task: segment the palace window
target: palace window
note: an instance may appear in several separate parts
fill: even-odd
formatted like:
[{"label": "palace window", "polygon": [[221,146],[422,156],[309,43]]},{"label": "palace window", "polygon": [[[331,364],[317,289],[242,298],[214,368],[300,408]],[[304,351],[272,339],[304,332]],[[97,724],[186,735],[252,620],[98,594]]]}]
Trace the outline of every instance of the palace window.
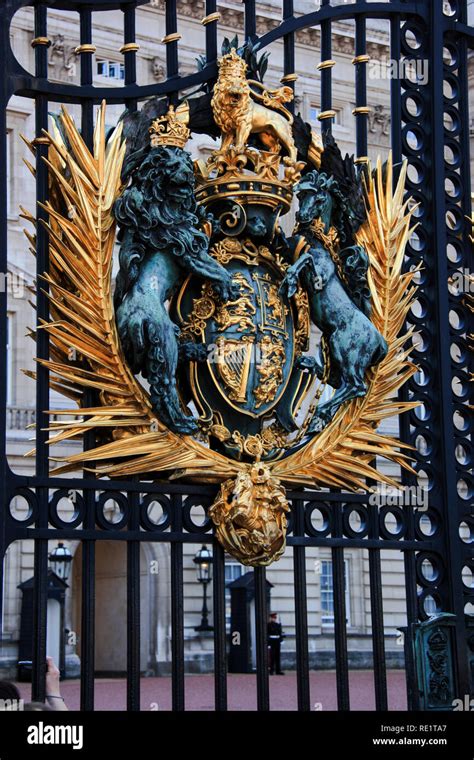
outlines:
[{"label": "palace window", "polygon": [[[321,560],[320,590],[321,596],[321,620],[322,626],[334,626],[334,592],[333,585],[332,560]],[[345,588],[346,620],[348,625],[350,625],[350,601],[348,577],[349,573],[348,561],[346,559],[344,562]]]},{"label": "palace window", "polygon": [[12,154],[12,130],[7,128],[6,135],[6,176],[8,199],[8,214],[11,214],[13,205],[12,201],[13,191],[13,182],[11,162]]},{"label": "palace window", "polygon": [[13,383],[13,342],[12,338],[13,332],[13,315],[9,312],[7,315],[7,332],[6,355],[7,383],[7,397],[6,401],[8,407],[13,403],[12,393]]},{"label": "palace window", "polygon": [[226,587],[225,592],[225,607],[226,623],[228,630],[230,630],[231,614],[231,591],[227,588],[227,584],[233,582],[242,575],[244,571],[244,566],[236,561],[226,559],[225,566],[225,583]]},{"label": "palace window", "polygon": [[[308,111],[308,118],[311,124],[316,126],[321,124],[318,119],[319,114],[321,111],[321,107],[314,104],[311,104]],[[335,108],[333,110],[337,113],[333,120],[333,124],[340,125],[341,123],[341,111]]]},{"label": "palace window", "polygon": [[123,62],[112,61],[104,59],[96,59],[96,74],[101,77],[118,80],[124,80],[125,76],[125,70]]}]

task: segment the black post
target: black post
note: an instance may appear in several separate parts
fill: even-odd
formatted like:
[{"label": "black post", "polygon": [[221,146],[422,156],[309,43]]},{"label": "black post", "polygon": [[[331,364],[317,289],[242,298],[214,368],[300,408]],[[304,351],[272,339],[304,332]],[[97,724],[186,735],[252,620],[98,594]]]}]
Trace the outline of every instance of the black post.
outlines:
[{"label": "black post", "polygon": [[216,0],[206,0],[205,8],[206,12],[206,16],[201,22],[205,24],[206,38],[206,62],[209,64],[214,62],[217,58],[217,25],[219,17]]},{"label": "black post", "polygon": [[[436,384],[439,391],[439,403],[440,458],[442,477],[439,483],[442,501],[447,573],[446,590],[449,607],[446,611],[456,614],[456,643],[455,664],[457,688],[460,697],[469,693],[469,669],[463,593],[462,588],[463,548],[459,534],[459,524],[462,513],[458,489],[455,451],[461,437],[455,437],[453,416],[456,408],[453,398],[452,382],[453,374],[449,360],[451,343],[450,330],[450,296],[448,288],[447,228],[448,222],[446,218],[447,202],[445,186],[444,133],[444,113],[446,102],[443,93],[444,76],[442,55],[446,20],[442,3],[431,3],[430,8],[430,22],[429,35],[431,70],[430,77],[431,103],[431,143],[433,167],[432,185],[433,199],[433,239],[436,275],[433,292],[437,304],[438,322],[435,336],[438,359],[436,373]],[[468,174],[469,154],[466,136],[461,136],[462,173]],[[465,264],[469,267],[471,257],[465,248]],[[457,4],[467,9],[465,0]],[[465,220],[461,226],[466,231]],[[463,95],[468,96],[465,89]]]},{"label": "black post", "polygon": [[209,625],[209,619],[208,621],[209,612],[207,604],[207,586],[210,581],[201,581],[203,588],[203,604],[201,614],[201,622],[199,626],[195,627],[194,631],[212,631],[214,627]]},{"label": "black post", "polygon": [[[95,574],[96,568],[95,541],[82,541],[82,573],[81,588],[82,596],[81,619],[81,709],[85,711],[94,711],[95,637]],[[83,7],[80,11],[80,49],[81,86],[90,86],[93,81],[92,61],[95,48],[92,44],[92,12],[90,7]],[[94,125],[93,120],[94,112],[92,99],[83,99],[81,106],[81,134],[89,149],[92,150]],[[85,527],[91,529],[95,528],[95,494],[93,490],[86,489],[83,496],[86,510]],[[85,392],[85,407],[93,407],[97,401],[94,390],[90,389]],[[95,437],[93,432],[88,432],[84,437],[84,450],[92,449],[95,445]]]},{"label": "black post", "polygon": [[[131,711],[140,711],[140,579],[140,542],[131,540],[127,542],[127,681],[127,709]],[[131,531],[139,531],[139,499],[137,493],[130,493],[129,497],[130,503],[130,516],[129,527]]]},{"label": "black post", "polygon": [[[366,17],[359,15],[356,20],[355,39],[355,56],[354,61],[356,76],[355,80],[356,100],[356,106],[353,112],[356,118],[356,143],[357,157],[360,163],[364,163],[367,158],[368,145],[367,136],[368,109],[367,102],[367,66],[369,58],[366,51]],[[359,0],[360,4],[365,4],[366,0]]]},{"label": "black post", "polygon": [[[332,550],[332,563],[333,591],[335,599],[334,610],[335,644],[337,697],[338,701],[338,709],[342,711],[348,711],[350,707],[349,676],[347,630],[346,587],[347,580],[345,571],[344,548],[336,545]],[[342,517],[342,505],[338,503],[333,505],[335,512],[334,518],[336,535],[341,539],[343,534]]]},{"label": "black post", "polygon": [[[335,62],[331,59],[332,51],[332,24],[330,18],[321,22],[320,35],[321,60],[318,66],[320,71],[321,103],[319,118],[321,125],[321,133],[332,133],[333,114],[332,103],[332,68]],[[321,7],[324,8],[330,4],[330,0],[322,0]]]},{"label": "black post", "polygon": [[[184,653],[184,622],[183,618],[184,612],[183,587],[183,543],[174,540],[171,545],[171,626],[172,636],[171,640],[172,656],[172,709],[176,711],[184,711],[185,707]],[[172,530],[179,534],[182,530],[182,497],[173,493],[172,500]]]},{"label": "black post", "polygon": [[[0,53],[0,70],[5,73],[0,78],[0,89],[2,106],[0,116],[0,188],[5,189],[0,194],[0,274],[7,278],[7,252],[8,248],[7,219],[7,120],[6,105],[8,101],[6,70],[6,54],[9,31],[9,19],[7,20],[6,8],[3,3],[0,7],[0,34],[1,38]],[[7,368],[6,360],[0,364],[0,476],[3,483],[7,484],[6,433]],[[4,560],[6,548],[6,515],[8,507],[5,487],[0,496],[0,619],[3,619],[4,567]],[[3,287],[0,291],[0,345],[2,352],[7,343],[7,289]]]},{"label": "black post", "polygon": [[[45,701],[47,603],[48,544],[45,538],[35,540],[34,575],[35,579],[34,606],[32,694],[33,701]],[[46,367],[38,365],[36,389],[36,474],[47,478],[49,471],[48,451],[46,426],[50,423],[45,412],[49,407],[49,373]],[[46,165],[43,159],[47,157],[47,146],[44,141],[43,129],[48,129],[48,100],[43,94],[36,97],[36,136],[35,140],[36,156],[36,197],[39,202],[46,202],[48,194],[48,174]],[[35,8],[35,38],[33,42],[35,53],[35,72],[37,79],[47,79],[48,71],[47,5],[39,2]],[[47,213],[37,205],[36,253],[37,281],[48,271],[48,233],[39,219],[46,221]],[[47,284],[38,287],[36,300],[37,326],[48,320],[49,310],[47,295],[40,289],[47,290]],[[39,509],[37,527],[43,529],[48,527],[48,488],[39,488],[38,493]],[[49,335],[43,330],[37,328],[37,356],[45,360],[49,358]]]},{"label": "black post", "polygon": [[257,32],[256,17],[256,4],[255,0],[242,0],[245,6],[245,40],[251,40],[255,37]]},{"label": "black post", "polygon": [[257,678],[257,709],[260,711],[267,711],[270,709],[269,704],[269,676],[267,646],[267,619],[268,613],[267,604],[266,581],[266,573],[264,567],[256,567],[254,571],[255,593],[256,638],[256,656]]},{"label": "black post", "polygon": [[213,597],[214,631],[215,697],[215,711],[227,711],[227,660],[226,643],[227,639],[225,611],[225,561],[224,550],[218,542],[214,540],[213,553]]},{"label": "black post", "polygon": [[[287,86],[291,87],[294,92],[295,88],[295,83],[297,76],[295,70],[295,34],[291,32],[284,35],[283,41],[284,47],[284,65],[283,69],[284,75],[281,81]],[[292,18],[294,13],[294,0],[283,0],[283,22]],[[289,111],[293,112],[295,107],[294,100],[287,105]]]},{"label": "black post", "polygon": [[[167,79],[172,80],[178,77],[179,68],[178,49],[178,42],[181,36],[178,32],[176,3],[167,1],[165,15],[165,36],[162,40],[166,45],[166,57]],[[178,92],[173,92],[169,94],[170,103],[176,105],[178,97]]]}]

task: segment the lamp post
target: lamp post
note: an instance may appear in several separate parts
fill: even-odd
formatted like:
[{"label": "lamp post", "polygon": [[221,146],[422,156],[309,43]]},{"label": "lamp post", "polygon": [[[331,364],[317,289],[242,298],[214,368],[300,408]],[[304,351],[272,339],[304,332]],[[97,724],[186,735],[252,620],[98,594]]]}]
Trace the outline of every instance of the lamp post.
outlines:
[{"label": "lamp post", "polygon": [[198,582],[202,584],[203,588],[203,603],[201,615],[201,624],[193,629],[200,632],[213,630],[213,626],[210,626],[208,620],[207,595],[207,585],[212,581],[212,555],[206,545],[203,545],[194,558],[193,561],[196,565],[197,578]]},{"label": "lamp post", "polygon": [[58,542],[58,544],[49,555],[48,559],[52,570],[59,578],[65,582],[68,580],[71,568],[71,563],[73,558],[71,553],[68,548],[64,546],[63,542]]}]

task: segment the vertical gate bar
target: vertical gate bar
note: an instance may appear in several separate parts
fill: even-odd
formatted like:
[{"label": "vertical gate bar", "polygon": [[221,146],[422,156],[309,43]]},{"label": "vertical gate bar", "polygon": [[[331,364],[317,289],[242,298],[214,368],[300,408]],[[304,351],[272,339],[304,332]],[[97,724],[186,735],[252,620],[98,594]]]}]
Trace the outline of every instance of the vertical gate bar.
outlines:
[{"label": "vertical gate bar", "polygon": [[[459,111],[461,128],[459,138],[462,160],[461,166],[467,167],[471,166],[469,96],[468,40],[464,37],[458,40],[459,62],[458,70],[459,90]],[[463,238],[466,246],[466,263],[468,263],[468,270],[473,278],[472,267],[474,250],[470,238],[474,224],[474,206],[472,193],[471,171],[461,169],[460,176],[462,191],[461,205],[463,210],[464,232]],[[466,331],[471,337],[471,350],[474,344],[474,327],[473,294],[474,278],[471,282],[470,292],[471,296],[464,297],[464,313],[466,317]],[[472,545],[470,551],[463,556],[454,572],[455,583],[457,577],[458,593],[462,600],[462,605],[469,601],[473,602],[472,594],[463,598],[463,588],[462,567],[465,561],[474,559]],[[474,694],[474,674],[472,664],[470,676],[467,671],[466,655],[460,665],[460,670],[464,669],[464,682],[460,684],[462,693]],[[467,623],[469,619],[466,615],[462,620],[462,628],[458,635],[458,642],[464,641],[464,652],[467,653],[468,636],[470,646],[472,651],[472,637],[468,634]],[[459,517],[459,522],[467,511],[474,517],[474,501],[471,494],[470,503],[459,504],[462,500],[458,493]],[[468,25],[468,9],[466,0],[460,4],[459,21],[464,24]],[[473,409],[473,386],[466,401]],[[460,545],[460,537],[454,529],[454,540]],[[466,370],[472,369],[472,360],[470,366],[466,366]],[[455,521],[451,519],[450,524],[452,529]],[[455,448],[451,455],[455,457]],[[472,435],[465,438],[472,440]],[[468,305],[468,298],[472,300]],[[466,372],[468,378],[470,373]]]},{"label": "vertical gate bar", "polygon": [[[348,711],[350,707],[349,676],[348,657],[347,630],[346,589],[347,580],[345,572],[344,549],[339,547],[332,547],[332,568],[334,607],[335,645],[336,665],[336,678],[338,709],[342,711]],[[335,505],[335,516],[334,535],[342,537],[342,504]]]},{"label": "vertical gate bar", "polygon": [[[438,368],[437,380],[440,401],[438,413],[440,436],[440,459],[443,476],[441,481],[442,505],[446,552],[445,559],[448,570],[447,587],[450,608],[446,611],[456,614],[455,639],[455,650],[456,693],[461,695],[470,693],[467,636],[464,613],[464,601],[462,587],[462,573],[463,559],[459,550],[459,521],[453,518],[452,511],[458,503],[455,462],[455,446],[452,395],[452,377],[451,362],[445,359],[450,356],[450,327],[449,314],[450,306],[448,284],[444,149],[444,132],[443,55],[445,18],[442,3],[433,3],[431,7],[429,36],[431,67],[430,87],[432,168],[433,216],[433,249],[436,254],[435,277],[435,298],[438,322],[435,337],[437,344]],[[466,160],[466,155],[461,155],[461,160]]]},{"label": "vertical gate bar", "polygon": [[[401,122],[402,117],[401,106],[401,77],[391,77],[390,84],[391,108],[391,148],[393,156],[393,163],[398,164],[402,159]],[[391,60],[401,61],[401,45],[400,14],[394,14],[390,20],[390,42]]]},{"label": "vertical gate bar", "polygon": [[349,711],[350,705],[348,656],[347,639],[347,617],[345,591],[346,593],[346,585],[344,555],[344,549],[332,547],[332,570],[334,598],[336,602],[334,609],[335,641],[336,669],[336,677],[338,709],[342,711]]},{"label": "vertical gate bar", "polygon": [[[0,69],[3,73],[0,83],[1,92],[0,157],[0,273],[6,278],[8,263],[7,204],[8,187],[7,182],[7,110],[8,99],[6,69],[6,55],[9,31],[4,3],[0,7]],[[0,370],[0,476],[4,485],[0,499],[0,625],[3,632],[3,624],[4,564],[6,545],[5,529],[7,505],[6,501],[7,497],[6,488],[8,473],[6,453],[6,409],[7,387],[7,363],[3,361]],[[7,289],[3,287],[0,291],[0,349],[2,356],[6,355],[7,333]]]},{"label": "vertical gate bar", "polygon": [[[404,563],[406,598],[407,628],[406,634],[407,640],[404,647],[407,696],[407,706],[409,710],[419,710],[419,696],[416,687],[416,682],[417,678],[415,670],[415,666],[411,644],[411,635],[412,627],[417,621],[418,615],[417,592],[415,554],[414,550],[404,551]],[[415,540],[414,513],[413,507],[405,506],[407,527],[406,540]]]},{"label": "vertical gate bar", "polygon": [[[82,711],[94,711],[94,682],[95,660],[95,541],[85,539],[82,543],[81,619],[81,668],[80,699]],[[83,527],[93,530],[95,526],[95,514],[93,493],[88,492],[83,494],[86,507],[86,517]]]},{"label": "vertical gate bar", "polygon": [[[83,540],[82,545],[81,616],[81,681],[80,688],[81,710],[94,711],[95,641],[95,540]],[[81,8],[79,13],[80,31],[80,71],[81,85],[91,85],[93,81],[93,54],[91,49],[92,41],[92,13],[90,8]],[[81,135],[91,151],[93,144],[93,122],[94,114],[92,99],[83,99],[81,103]],[[95,529],[95,495],[93,490],[87,488],[83,494],[85,509],[85,527],[91,530]],[[91,431],[84,435],[84,451],[95,447],[95,434]],[[96,402],[94,390],[87,390],[84,402],[86,407],[94,406]]]},{"label": "vertical gate bar", "polygon": [[214,635],[215,707],[216,711],[227,711],[227,667],[226,636],[225,595],[225,554],[221,545],[215,540],[213,550],[213,617]]},{"label": "vertical gate bar", "polygon": [[[306,550],[304,546],[294,545],[293,550],[294,584],[295,606],[296,657],[297,671],[297,698],[299,711],[310,711],[309,661],[308,642],[307,595],[306,568]],[[304,503],[300,500],[293,500],[293,535],[304,537]]]},{"label": "vertical gate bar", "polygon": [[[368,117],[367,106],[367,73],[366,20],[365,16],[358,15],[356,19],[355,24],[355,57],[354,61],[355,69],[355,85],[356,107],[354,111],[356,118],[356,146],[357,158],[360,163],[364,163],[367,158],[368,147],[367,132]],[[367,0],[359,0],[359,5],[364,5]]]},{"label": "vertical gate bar", "polygon": [[266,579],[266,572],[264,567],[256,567],[254,571],[255,595],[256,651],[257,702],[257,707],[258,711],[269,711],[269,678],[268,657],[267,634],[267,619],[268,615],[267,604]]},{"label": "vertical gate bar", "polygon": [[369,565],[372,639],[373,655],[376,711],[387,711],[387,686],[384,635],[384,626],[381,570],[380,549],[369,549]]},{"label": "vertical gate bar", "polygon": [[[460,140],[462,143],[463,165],[470,166],[470,143],[469,136],[471,127],[470,123],[469,102],[469,82],[468,59],[468,47],[466,38],[458,39],[459,61],[458,76],[460,89],[459,108],[461,126],[460,131]],[[471,171],[461,171],[460,176],[463,188],[462,198],[463,214],[470,217],[472,212],[471,195]],[[461,8],[461,21],[467,24],[467,8],[464,4]],[[467,240],[470,233],[470,222],[465,217],[465,235]]]},{"label": "vertical gate bar", "polygon": [[[387,685],[384,634],[384,625],[381,566],[380,549],[368,549],[369,559],[370,596],[371,616],[372,642],[376,711],[387,711]],[[369,537],[373,539],[379,539],[379,512],[377,504],[368,506],[369,514]]]},{"label": "vertical gate bar", "polygon": [[[172,659],[172,710],[177,711],[184,711],[185,707],[184,653],[184,628],[183,617],[184,613],[183,592],[183,543],[179,540],[171,542],[171,622],[172,628],[171,637]],[[182,495],[172,494],[172,508],[171,531],[182,534]]]},{"label": "vertical gate bar", "polygon": [[[45,689],[46,658],[47,652],[46,648],[47,604],[48,544],[46,539],[35,539],[34,566],[34,592],[33,615],[33,652],[32,691],[32,700],[44,702],[46,694]],[[40,498],[40,509],[48,507]]]},{"label": "vertical gate bar", "polygon": [[[82,114],[81,125],[81,133],[84,140],[90,149],[92,148],[93,136],[93,102],[89,99],[85,99],[81,101]],[[92,12],[87,8],[80,9],[80,48],[84,45],[92,45]],[[93,81],[92,64],[92,59],[93,53],[86,49],[80,53],[81,85],[91,85]]]},{"label": "vertical gate bar", "polygon": [[[88,46],[92,45],[92,14],[90,8],[84,8],[79,11],[80,21],[80,50],[84,44]],[[92,67],[92,62],[93,56],[92,49],[85,49],[80,51],[80,63],[81,85],[91,85],[93,80]]]},{"label": "vertical gate bar", "polygon": [[136,43],[136,8],[135,3],[130,3],[123,8],[124,20],[124,46],[131,46],[130,49],[123,50],[125,75],[125,84],[132,84],[136,83],[136,51],[133,47]]},{"label": "vertical gate bar", "polygon": [[[128,540],[127,545],[127,711],[140,711],[140,541]],[[140,526],[139,515],[139,496],[135,491],[129,494],[130,511],[129,530],[138,531]]]},{"label": "vertical gate bar", "polygon": [[[165,23],[166,60],[167,78],[169,80],[177,78],[179,72],[178,49],[178,39],[177,32],[178,28],[177,21],[177,10],[175,0],[166,0]],[[178,96],[177,91],[169,96],[170,103],[176,104]],[[176,38],[171,38],[170,41],[166,41],[170,35],[176,35]]]},{"label": "vertical gate bar", "polygon": [[[209,21],[206,21],[205,28],[206,50],[206,61],[208,64],[214,62],[217,58],[217,19]],[[217,7],[216,0],[206,0],[205,9],[206,18],[216,13]]]},{"label": "vertical gate bar", "polygon": [[[416,677],[415,666],[411,644],[411,636],[412,626],[417,622],[418,614],[415,552],[411,550],[404,552],[404,565],[406,608],[407,622],[404,647],[407,700],[408,710],[419,710],[419,699],[416,687]],[[403,161],[401,132],[402,112],[401,106],[402,90],[401,77],[392,77],[390,81],[391,97],[391,145],[394,165]],[[394,14],[390,20],[390,38],[391,60],[402,61],[401,34],[401,18],[399,14]],[[414,511],[412,506],[405,506],[406,534],[406,540],[415,540]],[[409,417],[406,413],[398,418],[400,440],[410,444],[410,430]],[[402,468],[401,479],[403,486],[416,485],[415,477]],[[408,387],[405,385],[399,390],[398,399],[403,402],[409,401]],[[394,176],[394,183],[398,178]]]},{"label": "vertical gate bar", "polygon": [[[33,648],[32,696],[33,701],[45,701],[45,693],[47,602],[48,542],[44,539],[36,539],[34,561]],[[49,374],[47,368],[38,364],[36,387],[36,475],[47,478],[49,471],[47,436],[48,419],[45,410],[49,409]],[[47,295],[41,292],[41,288],[48,289],[45,283],[40,284],[39,276],[48,271],[48,235],[40,219],[47,221],[47,213],[37,205],[36,255],[37,273],[37,327],[48,318],[49,311]],[[43,159],[47,156],[47,145],[36,141],[36,197],[38,202],[46,203],[48,191],[48,177],[46,164]],[[41,138],[43,129],[48,129],[48,100],[43,94],[36,97],[35,118],[36,139]],[[36,44],[35,49],[35,76],[45,80],[48,75],[48,65],[47,48],[46,44]],[[47,39],[47,5],[39,2],[35,8],[35,38]],[[38,493],[39,514],[37,524],[37,528],[48,528],[48,488],[39,488]],[[38,329],[37,334],[37,355],[42,359],[49,359],[49,339],[46,331]]]},{"label": "vertical gate bar", "polygon": [[[284,74],[282,81],[285,85],[291,87],[294,93],[296,76],[295,67],[295,37],[294,33],[289,33],[284,35],[283,39],[284,51]],[[283,21],[292,18],[294,13],[294,0],[283,0]],[[294,112],[295,105],[293,99],[287,106],[288,110]]]},{"label": "vertical gate bar", "polygon": [[[332,108],[332,65],[324,65],[331,61],[332,49],[332,27],[330,19],[321,22],[321,62],[318,67],[320,70],[321,84],[321,107],[319,117],[318,117],[321,122],[321,134],[332,133],[332,127],[333,117],[329,115]],[[330,6],[330,0],[322,0],[321,7]]]},{"label": "vertical gate bar", "polygon": [[[124,20],[124,45],[122,49],[124,60],[124,81],[125,85],[136,84],[136,52],[138,48],[136,44],[136,7],[135,3],[129,3],[123,8]],[[135,111],[137,107],[137,100],[135,98],[126,100],[126,107],[131,111]]]},{"label": "vertical gate bar", "polygon": [[245,30],[244,32],[246,41],[255,37],[257,33],[256,14],[256,4],[255,0],[243,0],[245,7]]},{"label": "vertical gate bar", "polygon": [[[141,602],[140,575],[140,542],[128,540],[127,545],[127,711],[140,711],[140,606]],[[136,44],[136,5],[133,1],[122,7],[124,26],[124,43],[121,51],[124,57],[124,76],[125,85],[136,84],[136,52],[138,48]],[[129,530],[139,530],[139,495],[133,491],[129,496],[130,512]],[[137,102],[135,98],[128,98],[125,104],[129,111],[135,111],[137,107]]]}]

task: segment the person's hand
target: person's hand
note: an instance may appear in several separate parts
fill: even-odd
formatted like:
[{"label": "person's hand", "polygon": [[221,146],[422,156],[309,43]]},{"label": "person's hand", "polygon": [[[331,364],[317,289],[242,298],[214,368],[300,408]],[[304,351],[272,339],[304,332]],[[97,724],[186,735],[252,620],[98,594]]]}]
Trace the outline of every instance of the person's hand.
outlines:
[{"label": "person's hand", "polygon": [[47,662],[46,683],[46,698],[51,708],[55,710],[66,710],[68,709],[60,693],[60,672],[52,657],[48,656],[46,658]]},{"label": "person's hand", "polygon": [[60,680],[60,672],[55,663],[52,657],[47,656],[46,689],[46,694],[52,696],[60,696],[60,688],[59,684]]}]

